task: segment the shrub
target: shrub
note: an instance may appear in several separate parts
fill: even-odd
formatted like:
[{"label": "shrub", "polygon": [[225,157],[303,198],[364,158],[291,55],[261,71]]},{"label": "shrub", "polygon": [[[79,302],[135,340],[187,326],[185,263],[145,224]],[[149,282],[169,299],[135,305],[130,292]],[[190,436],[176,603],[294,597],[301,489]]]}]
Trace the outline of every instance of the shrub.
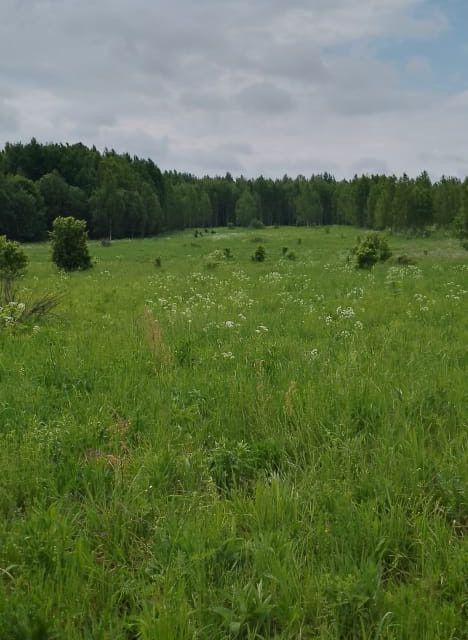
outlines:
[{"label": "shrub", "polygon": [[288,252],[288,247],[284,247],[286,246],[282,247],[282,255],[285,256]]},{"label": "shrub", "polygon": [[53,230],[50,234],[50,238],[52,243],[52,260],[58,267],[66,271],[83,270],[90,268],[92,265],[87,245],[87,241],[86,222],[72,217],[57,217],[54,221],[53,226]]},{"label": "shrub", "polygon": [[154,260],[154,265],[156,268],[160,268],[162,265],[161,257],[156,257]]},{"label": "shrub", "polygon": [[379,261],[383,262],[390,258],[392,254],[389,248],[387,241],[382,236],[377,233],[370,233],[362,238],[358,238],[357,244],[352,250],[352,254],[355,258],[357,268],[371,268]]},{"label": "shrub", "polygon": [[261,220],[257,218],[254,218],[250,221],[249,226],[250,228],[255,229],[260,229],[264,228],[265,225],[264,224]]},{"label": "shrub", "polygon": [[222,251],[224,251],[224,255],[225,259],[233,259],[233,257],[234,257],[230,248],[226,248]]},{"label": "shrub", "polygon": [[261,262],[265,261],[266,256],[266,252],[264,247],[261,245],[259,245],[256,250],[252,256],[252,260],[255,262]]},{"label": "shrub", "polygon": [[4,302],[9,303],[14,299],[14,286],[15,282],[25,271],[28,261],[26,254],[18,242],[11,241],[7,240],[6,236],[0,236],[0,303]]},{"label": "shrub", "polygon": [[205,264],[206,268],[210,269],[214,269],[219,266],[222,261],[226,259],[225,253],[219,249],[216,249],[205,257]]}]

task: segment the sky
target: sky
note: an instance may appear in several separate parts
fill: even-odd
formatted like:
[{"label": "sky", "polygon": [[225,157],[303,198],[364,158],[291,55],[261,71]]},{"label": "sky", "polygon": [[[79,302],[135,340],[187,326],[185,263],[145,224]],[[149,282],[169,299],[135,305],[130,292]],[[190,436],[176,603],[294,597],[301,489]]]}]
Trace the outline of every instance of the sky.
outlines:
[{"label": "sky", "polygon": [[0,147],[7,141],[78,142],[151,158],[163,169],[175,169],[201,175],[224,174],[279,177],[329,172],[340,178],[372,172],[416,175],[426,169],[435,178],[443,175],[468,176],[468,0],[172,0],[0,0]]}]

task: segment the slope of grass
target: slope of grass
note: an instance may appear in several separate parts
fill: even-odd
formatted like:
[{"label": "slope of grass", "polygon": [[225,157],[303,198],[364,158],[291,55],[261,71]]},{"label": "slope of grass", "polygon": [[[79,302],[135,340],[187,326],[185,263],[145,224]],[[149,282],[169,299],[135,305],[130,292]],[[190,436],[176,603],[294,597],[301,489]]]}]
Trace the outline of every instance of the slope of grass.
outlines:
[{"label": "slope of grass", "polygon": [[[357,231],[339,227],[323,229],[220,230],[197,239],[187,232],[145,241],[118,241],[108,248],[90,245],[97,264],[91,271],[64,275],[53,270],[46,245],[28,246],[31,263],[19,297],[54,289],[64,296],[56,316],[35,330],[0,332],[0,638],[179,639],[267,638],[462,639],[466,630],[467,440],[466,436],[467,294],[468,261],[455,242],[443,237],[417,240],[390,237],[393,252],[416,257],[417,266],[399,266],[395,260],[368,271],[356,271],[345,260]],[[206,255],[229,247],[234,257],[208,270]],[[267,258],[263,264],[249,260],[259,243],[265,246]],[[296,254],[297,260],[283,259],[283,246]],[[153,266],[158,255],[163,267]]]}]

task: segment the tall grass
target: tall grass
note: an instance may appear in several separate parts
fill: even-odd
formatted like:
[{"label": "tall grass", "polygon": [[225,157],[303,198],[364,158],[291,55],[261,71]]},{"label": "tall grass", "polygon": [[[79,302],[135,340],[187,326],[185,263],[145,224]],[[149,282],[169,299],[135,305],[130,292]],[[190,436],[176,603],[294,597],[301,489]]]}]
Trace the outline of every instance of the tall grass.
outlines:
[{"label": "tall grass", "polygon": [[[91,272],[62,275],[50,266],[47,246],[29,246],[30,270],[22,285],[29,291],[60,288],[63,294],[59,312],[33,333],[0,332],[0,638],[179,639],[187,638],[460,639],[466,635],[467,446],[466,429],[467,257],[450,238],[389,239],[396,258],[368,273],[353,269],[345,260],[357,232],[337,227],[326,233],[321,229],[265,229],[266,262],[251,262],[253,231],[223,230],[200,239],[196,248],[189,232],[145,241],[119,241],[106,248],[91,244],[97,264]],[[206,256],[228,247],[235,258],[206,270]],[[283,246],[297,246],[295,261],[283,257]],[[409,255],[416,264],[399,265],[398,255]],[[162,256],[162,268],[154,268],[154,256]]]}]

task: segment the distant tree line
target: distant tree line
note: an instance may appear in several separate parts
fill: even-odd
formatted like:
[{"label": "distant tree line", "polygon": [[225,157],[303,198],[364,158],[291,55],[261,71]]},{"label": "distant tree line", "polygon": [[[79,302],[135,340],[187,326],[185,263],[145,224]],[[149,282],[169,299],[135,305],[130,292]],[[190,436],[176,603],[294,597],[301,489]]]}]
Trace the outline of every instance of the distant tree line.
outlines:
[{"label": "distant tree line", "polygon": [[422,230],[432,225],[468,230],[468,180],[445,177],[434,183],[425,171],[414,180],[407,176],[361,175],[349,180],[336,180],[331,174],[279,178],[233,179],[232,175],[199,178],[189,174],[172,171],[162,172],[151,160],[107,150],[101,153],[95,147],[89,148],[82,144],[40,144],[34,138],[28,143],[7,143],[0,153],[0,234],[14,240],[31,241],[45,239],[57,216],[72,216],[86,221],[91,238],[145,237],[176,229],[233,225],[248,226],[253,220],[268,225],[321,225],[342,224],[373,229]]}]

